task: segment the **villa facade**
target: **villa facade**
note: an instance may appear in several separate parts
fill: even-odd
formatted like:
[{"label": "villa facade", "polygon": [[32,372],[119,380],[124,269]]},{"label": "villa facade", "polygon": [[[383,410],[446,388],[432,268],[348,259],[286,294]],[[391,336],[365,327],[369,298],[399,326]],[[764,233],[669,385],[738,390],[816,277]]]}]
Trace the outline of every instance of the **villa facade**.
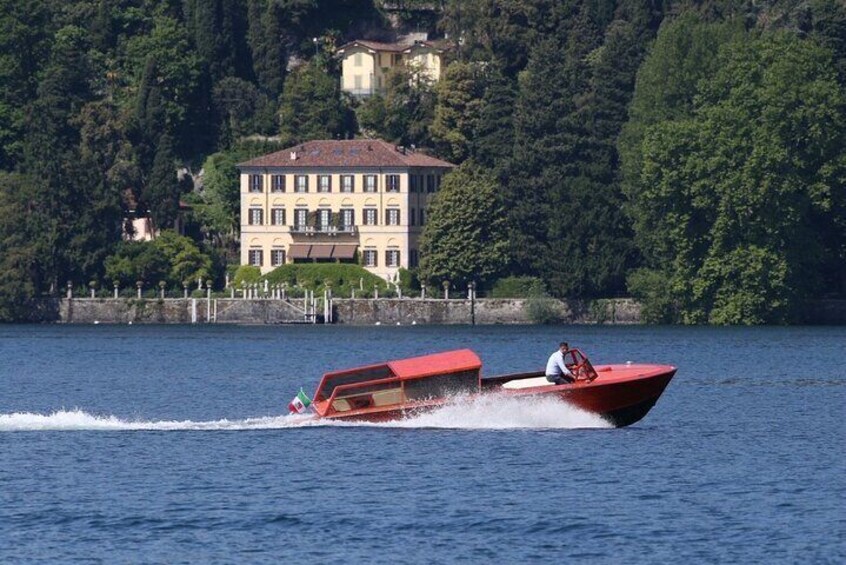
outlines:
[{"label": "villa facade", "polygon": [[408,43],[385,43],[363,40],[357,40],[341,46],[337,51],[341,59],[341,87],[343,91],[357,97],[367,97],[377,94],[384,94],[387,85],[386,76],[394,68],[401,65],[420,71],[422,75],[432,82],[436,82],[440,79],[443,62],[443,55],[446,50],[443,44],[430,41],[418,40]]},{"label": "villa facade", "polygon": [[426,221],[427,208],[432,197],[439,189],[442,176],[455,167],[450,163],[379,140],[343,140],[339,141],[311,141],[239,164],[241,204],[241,263],[259,266],[263,274],[285,263],[318,262],[357,262],[377,276],[394,279],[399,269],[416,267],[419,259],[419,238]]}]

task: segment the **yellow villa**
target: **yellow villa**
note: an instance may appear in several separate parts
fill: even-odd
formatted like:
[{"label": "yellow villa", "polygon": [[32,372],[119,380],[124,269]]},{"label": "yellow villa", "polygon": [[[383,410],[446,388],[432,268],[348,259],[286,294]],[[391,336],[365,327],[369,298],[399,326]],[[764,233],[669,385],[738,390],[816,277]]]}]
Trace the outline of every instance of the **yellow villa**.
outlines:
[{"label": "yellow villa", "polygon": [[394,279],[399,269],[415,267],[419,259],[419,238],[426,221],[426,211],[432,196],[439,189],[442,176],[455,166],[450,163],[379,140],[311,141],[239,164],[241,205],[241,263],[259,266],[263,274],[282,264],[306,262],[359,262],[371,272],[383,278]]},{"label": "yellow villa", "polygon": [[341,90],[358,97],[366,97],[379,93],[384,93],[386,86],[386,76],[392,68],[402,65],[418,70],[430,81],[436,82],[440,79],[443,55],[446,49],[442,43],[417,40],[410,43],[385,43],[363,40],[357,40],[341,46],[337,51],[342,63]]}]

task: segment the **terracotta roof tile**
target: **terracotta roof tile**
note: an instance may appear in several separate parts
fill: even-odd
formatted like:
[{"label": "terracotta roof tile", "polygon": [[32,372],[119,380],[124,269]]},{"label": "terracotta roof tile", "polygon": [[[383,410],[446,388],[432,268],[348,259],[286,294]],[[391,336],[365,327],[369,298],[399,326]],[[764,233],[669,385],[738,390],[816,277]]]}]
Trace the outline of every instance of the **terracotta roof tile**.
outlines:
[{"label": "terracotta roof tile", "polygon": [[368,167],[456,167],[452,164],[419,152],[406,149],[404,153],[395,146],[383,140],[322,140],[310,141],[241,163],[238,167],[276,167],[291,168],[314,167],[335,167],[339,168]]},{"label": "terracotta roof tile", "polygon": [[418,46],[425,46],[443,51],[451,48],[451,44],[447,41],[442,40],[440,41],[422,40],[388,43],[366,40],[355,40],[345,44],[337,49],[341,52],[350,47],[357,46],[362,46],[377,51],[402,53],[403,52],[410,52],[413,47]]}]

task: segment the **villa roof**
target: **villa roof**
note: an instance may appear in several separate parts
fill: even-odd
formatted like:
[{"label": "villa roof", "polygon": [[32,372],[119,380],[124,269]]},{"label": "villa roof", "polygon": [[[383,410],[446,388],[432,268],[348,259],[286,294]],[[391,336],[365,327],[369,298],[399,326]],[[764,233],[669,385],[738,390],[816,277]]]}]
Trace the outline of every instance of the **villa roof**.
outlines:
[{"label": "villa roof", "polygon": [[255,167],[275,167],[292,168],[315,167],[336,167],[340,168],[367,167],[456,167],[450,163],[407,148],[393,145],[381,140],[359,139],[361,140],[322,140],[310,141],[241,163],[237,166],[244,168]]},{"label": "villa roof", "polygon": [[413,48],[422,46],[428,47],[442,51],[447,50],[449,46],[446,42],[440,41],[418,40],[411,42],[406,42],[388,43],[366,40],[355,40],[345,44],[338,48],[338,52],[342,54],[345,49],[356,46],[364,47],[374,51],[378,51],[400,53],[409,53]]}]

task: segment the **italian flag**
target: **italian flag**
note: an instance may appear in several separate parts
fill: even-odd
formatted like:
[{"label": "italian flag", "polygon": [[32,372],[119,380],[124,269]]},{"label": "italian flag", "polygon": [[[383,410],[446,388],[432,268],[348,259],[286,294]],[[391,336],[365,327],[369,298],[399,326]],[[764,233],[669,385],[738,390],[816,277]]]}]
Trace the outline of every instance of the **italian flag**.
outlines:
[{"label": "italian flag", "polygon": [[306,411],[306,410],[311,403],[311,401],[303,390],[302,387],[296,397],[289,403],[288,407],[291,414],[300,414]]}]

